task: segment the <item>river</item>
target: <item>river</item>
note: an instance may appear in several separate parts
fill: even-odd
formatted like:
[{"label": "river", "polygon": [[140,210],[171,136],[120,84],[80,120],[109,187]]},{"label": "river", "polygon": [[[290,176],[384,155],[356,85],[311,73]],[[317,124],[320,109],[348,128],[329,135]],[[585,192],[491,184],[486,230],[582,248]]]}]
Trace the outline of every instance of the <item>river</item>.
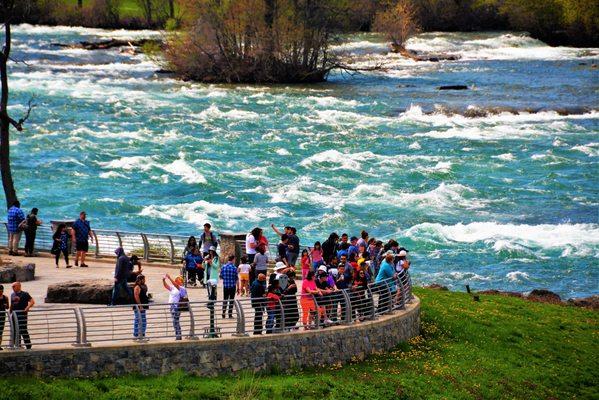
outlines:
[{"label": "river", "polygon": [[[384,42],[370,34],[355,35],[336,45],[334,51],[352,55],[358,65],[383,63],[386,70],[355,75],[334,73],[327,83],[307,86],[205,85],[179,81],[155,73],[159,66],[142,55],[60,48],[51,44],[108,38],[159,36],[157,32],[106,31],[95,29],[21,25],[14,28],[13,58],[27,61],[10,66],[11,106],[13,117],[25,111],[28,99],[34,94],[37,105],[23,133],[12,135],[12,159],[15,181],[24,207],[39,207],[42,219],[75,218],[81,209],[87,211],[94,227],[195,235],[207,220],[219,231],[247,231],[255,226],[296,225],[303,244],[325,239],[331,231],[357,233],[364,228],[374,237],[395,237],[410,250],[416,283],[440,283],[462,291],[465,283],[476,289],[493,288],[522,291],[543,287],[567,297],[599,294],[599,256],[599,88],[598,49],[551,48],[521,33],[427,33],[410,40],[409,49],[448,52],[462,56],[458,62],[417,62],[387,54]],[[438,91],[439,85],[468,84],[469,91]]]}]

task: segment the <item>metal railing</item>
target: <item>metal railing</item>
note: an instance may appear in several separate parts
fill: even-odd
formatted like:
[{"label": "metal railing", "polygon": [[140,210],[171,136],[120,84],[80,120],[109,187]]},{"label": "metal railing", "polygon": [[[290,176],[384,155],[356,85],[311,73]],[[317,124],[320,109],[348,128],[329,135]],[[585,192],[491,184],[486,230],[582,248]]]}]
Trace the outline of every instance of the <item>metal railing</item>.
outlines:
[{"label": "metal railing", "polygon": [[33,309],[26,313],[18,311],[7,314],[3,337],[8,349],[17,350],[29,345],[47,347],[69,344],[75,346],[89,346],[93,343],[128,341],[145,342],[151,340],[192,340],[231,336],[242,336],[288,332],[300,330],[321,329],[331,325],[349,325],[359,321],[375,319],[380,316],[403,308],[412,300],[410,275],[407,271],[402,271],[398,277],[360,287],[340,290],[324,295],[293,294],[279,298],[253,298],[243,297],[232,300],[214,300],[194,301],[175,305],[167,303],[152,303],[144,306],[138,305],[46,308]]},{"label": "metal railing", "polygon": [[[152,234],[148,233],[119,231],[100,229],[95,229],[92,231],[93,239],[93,243],[90,242],[89,253],[99,257],[115,257],[114,250],[118,247],[122,247],[128,253],[133,253],[147,261],[152,261],[178,263],[181,259],[185,247],[187,243],[188,237],[179,235]],[[38,227],[36,234],[35,247],[38,251],[48,252],[52,249],[53,241],[53,232],[50,224],[45,224]],[[4,222],[4,230],[0,229],[0,243],[8,243],[8,227],[6,222]],[[21,239],[20,245],[24,245],[24,233]]]}]

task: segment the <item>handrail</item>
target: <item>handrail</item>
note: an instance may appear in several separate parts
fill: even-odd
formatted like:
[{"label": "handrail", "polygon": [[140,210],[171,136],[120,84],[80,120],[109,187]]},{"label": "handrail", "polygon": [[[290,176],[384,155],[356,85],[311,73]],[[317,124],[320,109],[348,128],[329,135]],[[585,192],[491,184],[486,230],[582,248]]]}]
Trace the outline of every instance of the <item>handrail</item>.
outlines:
[{"label": "handrail", "polygon": [[[277,301],[274,310],[269,298],[240,298],[233,300],[211,300],[191,301],[187,310],[169,303],[149,303],[145,309],[137,304],[110,306],[72,307],[31,309],[28,314],[28,329],[33,346],[68,344],[75,346],[89,346],[94,342],[134,340],[144,344],[147,340],[180,338],[184,329],[188,334],[187,339],[198,340],[197,331],[203,329],[205,338],[219,337],[223,335],[246,336],[252,331],[256,334],[263,333],[268,325],[269,332],[276,333],[293,331],[299,329],[323,329],[330,323],[349,325],[366,318],[373,319],[380,315],[394,312],[405,307],[405,302],[410,302],[411,284],[409,272],[404,270],[400,276],[368,285],[363,289],[343,289],[321,297],[303,294],[288,295]],[[9,313],[10,341],[8,349],[20,350],[20,334],[19,311]],[[143,312],[143,328],[138,324],[138,335],[133,338],[133,320],[137,317],[140,323]],[[268,324],[264,320],[266,310],[271,314],[267,318]],[[255,318],[247,319],[251,309]],[[393,292],[393,284],[400,293]],[[314,304],[305,308],[310,303]]]}]

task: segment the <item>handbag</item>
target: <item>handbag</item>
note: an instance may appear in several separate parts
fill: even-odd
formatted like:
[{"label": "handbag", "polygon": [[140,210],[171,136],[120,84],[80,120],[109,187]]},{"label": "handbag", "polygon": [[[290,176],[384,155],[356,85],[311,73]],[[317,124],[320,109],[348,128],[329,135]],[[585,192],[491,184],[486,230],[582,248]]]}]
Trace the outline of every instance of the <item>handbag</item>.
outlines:
[{"label": "handbag", "polygon": [[178,305],[178,310],[181,311],[185,312],[189,311],[189,300],[187,296],[181,296]]},{"label": "handbag", "polygon": [[56,255],[60,253],[60,243],[56,241],[54,241],[53,245],[50,251],[52,253],[50,254]]}]

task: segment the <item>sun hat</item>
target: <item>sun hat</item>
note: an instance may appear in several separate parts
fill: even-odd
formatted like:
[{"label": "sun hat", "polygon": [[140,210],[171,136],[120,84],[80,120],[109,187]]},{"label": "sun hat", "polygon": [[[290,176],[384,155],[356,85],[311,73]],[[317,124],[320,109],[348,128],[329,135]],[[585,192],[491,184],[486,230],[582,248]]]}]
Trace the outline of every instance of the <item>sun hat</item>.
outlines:
[{"label": "sun hat", "polygon": [[209,251],[216,251],[216,248],[214,246],[210,246]]},{"label": "sun hat", "polygon": [[321,265],[318,269],[318,271],[325,272],[327,272],[327,267],[323,265]]},{"label": "sun hat", "polygon": [[398,256],[407,256],[407,254],[406,250],[401,250],[400,252],[399,250]]},{"label": "sun hat", "polygon": [[395,255],[395,253],[391,250],[389,250],[384,254],[385,256],[390,255]]},{"label": "sun hat", "polygon": [[287,268],[287,266],[282,262],[280,261],[276,263],[275,266],[274,270],[277,271]]}]

